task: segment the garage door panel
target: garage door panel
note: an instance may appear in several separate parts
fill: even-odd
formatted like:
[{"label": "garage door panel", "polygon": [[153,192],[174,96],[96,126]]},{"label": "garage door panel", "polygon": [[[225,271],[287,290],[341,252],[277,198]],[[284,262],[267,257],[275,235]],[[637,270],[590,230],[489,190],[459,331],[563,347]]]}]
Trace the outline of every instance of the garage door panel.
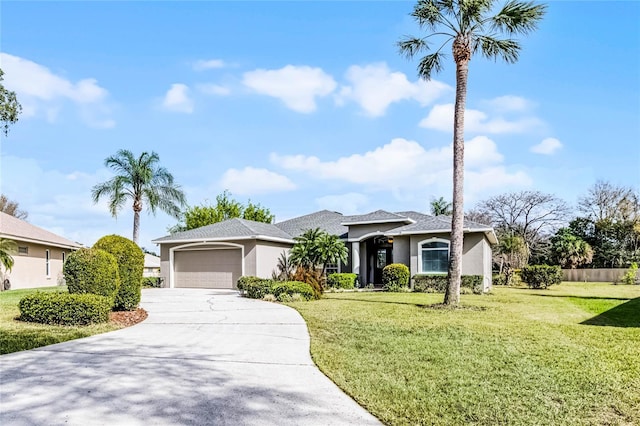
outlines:
[{"label": "garage door panel", "polygon": [[214,250],[175,251],[174,255],[175,287],[204,288],[214,288],[227,289],[234,288],[234,285],[242,273],[242,264],[241,251],[238,249],[218,249]]}]

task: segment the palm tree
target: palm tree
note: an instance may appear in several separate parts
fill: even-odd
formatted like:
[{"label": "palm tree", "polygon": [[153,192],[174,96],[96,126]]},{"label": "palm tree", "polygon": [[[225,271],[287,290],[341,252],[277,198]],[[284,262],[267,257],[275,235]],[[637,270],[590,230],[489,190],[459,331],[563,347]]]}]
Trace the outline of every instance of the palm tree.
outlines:
[{"label": "palm tree", "polygon": [[430,203],[430,210],[432,215],[436,216],[445,215],[449,216],[452,212],[452,204],[444,199],[445,198],[441,196],[441,197],[437,199],[433,199]]},{"label": "palm tree", "polygon": [[[420,28],[427,31],[428,35],[421,38],[409,36],[397,43],[400,52],[410,58],[421,52],[430,52],[419,61],[418,72],[423,79],[430,81],[432,74],[442,71],[446,54],[441,50],[451,41],[453,58],[456,65],[456,89],[453,136],[453,201],[451,243],[451,252],[449,264],[449,283],[445,294],[444,303],[448,305],[458,305],[460,296],[463,231],[464,129],[464,118],[467,89],[468,65],[473,54],[479,52],[487,58],[496,60],[500,58],[509,63],[517,62],[521,46],[513,36],[526,34],[534,30],[545,13],[546,6],[527,1],[509,0],[494,16],[492,14],[496,0],[419,0],[411,15],[417,22]],[[432,49],[431,37],[440,38],[443,42]],[[502,33],[507,38],[501,38]]]},{"label": "palm tree", "polygon": [[521,235],[513,234],[506,234],[501,236],[497,249],[500,261],[500,273],[504,274],[505,280],[505,285],[510,285],[513,274],[513,269],[521,268],[527,265],[530,252],[525,240]]},{"label": "palm tree", "polygon": [[346,263],[348,256],[348,250],[345,244],[338,236],[329,234],[325,232],[320,237],[317,242],[318,259],[322,264],[322,276],[325,276],[327,263],[328,264]]},{"label": "palm tree", "polygon": [[304,268],[310,270],[314,269],[320,262],[319,244],[318,243],[323,233],[318,227],[314,229],[309,229],[299,236],[294,238],[295,243],[290,252],[290,262],[295,266]]},{"label": "palm tree", "polygon": [[154,152],[144,152],[137,158],[128,150],[119,150],[116,154],[105,159],[105,165],[116,172],[116,176],[109,180],[93,187],[92,192],[93,202],[97,203],[102,197],[108,197],[110,212],[114,218],[127,200],[132,200],[134,213],[133,232],[133,242],[138,243],[140,215],[145,202],[153,215],[159,209],[176,218],[180,218],[180,208],[185,206],[185,196],[179,186],[175,184],[173,176],[163,167],[158,166],[159,156]]},{"label": "palm tree", "polygon": [[8,273],[13,269],[14,263],[13,255],[17,253],[17,245],[15,241],[8,239],[4,238],[0,238],[0,264]]}]

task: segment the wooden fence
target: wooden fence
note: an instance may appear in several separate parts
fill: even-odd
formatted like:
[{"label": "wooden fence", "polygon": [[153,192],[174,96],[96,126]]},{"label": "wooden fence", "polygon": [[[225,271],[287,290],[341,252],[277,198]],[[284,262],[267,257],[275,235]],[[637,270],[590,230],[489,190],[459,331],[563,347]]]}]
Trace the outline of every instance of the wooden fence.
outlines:
[{"label": "wooden fence", "polygon": [[621,279],[628,269],[612,268],[600,268],[596,269],[562,269],[563,281],[586,282],[603,282],[618,283]]}]

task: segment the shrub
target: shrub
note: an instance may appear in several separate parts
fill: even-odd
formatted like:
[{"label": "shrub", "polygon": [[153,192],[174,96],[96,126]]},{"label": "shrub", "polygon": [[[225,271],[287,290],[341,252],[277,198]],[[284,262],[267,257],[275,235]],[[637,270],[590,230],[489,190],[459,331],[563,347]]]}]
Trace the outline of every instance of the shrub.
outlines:
[{"label": "shrub", "polygon": [[327,286],[332,288],[353,289],[355,285],[357,277],[357,274],[351,273],[332,273],[327,278]]},{"label": "shrub", "polygon": [[124,237],[116,235],[109,235],[101,238],[94,244],[93,248],[103,250],[114,256],[118,265],[118,269],[120,280],[120,286],[115,298],[114,310],[119,311],[130,311],[136,309],[141,299],[141,293],[142,277],[144,266],[144,254],[137,244],[130,240]]},{"label": "shrub", "polygon": [[270,293],[269,294],[265,294],[262,298],[263,301],[274,302],[278,301],[278,300],[275,295],[274,295]]},{"label": "shrub", "polygon": [[[439,292],[443,293],[446,291],[448,284],[448,275],[443,275],[418,274],[413,277],[414,287],[414,291],[419,292]],[[461,278],[461,293],[463,294],[471,292],[475,294],[482,294],[484,290],[483,285],[483,275],[463,275]]]},{"label": "shrub", "polygon": [[321,272],[314,268],[298,267],[295,272],[293,276],[293,280],[303,282],[308,284],[312,287],[314,295],[312,296],[316,299],[320,299],[322,297],[323,289],[322,283]]},{"label": "shrub", "polygon": [[298,293],[295,293],[291,295],[291,302],[296,302],[305,301],[308,300],[301,296],[303,295]]},{"label": "shrub", "polygon": [[273,294],[272,287],[274,281],[269,279],[259,279],[255,280],[250,280],[246,281],[243,285],[243,293],[246,297],[254,299],[262,299],[265,295],[269,294]]},{"label": "shrub", "polygon": [[521,278],[531,289],[545,289],[550,286],[556,284],[560,284],[562,280],[562,272],[560,266],[538,265],[529,266],[523,267],[521,271]]},{"label": "shrub", "polygon": [[239,290],[244,293],[246,289],[247,283],[253,283],[263,281],[264,279],[254,276],[241,276],[237,281],[236,285],[238,290]]},{"label": "shrub", "polygon": [[287,293],[281,293],[281,294],[277,296],[277,300],[284,303],[291,302],[291,295],[290,295]]},{"label": "shrub", "polygon": [[108,297],[91,294],[47,293],[36,292],[23,297],[19,302],[20,320],[24,321],[55,325],[84,325],[108,321],[113,299]]},{"label": "shrub", "polygon": [[493,285],[497,285],[502,286],[506,285],[506,277],[502,274],[493,274],[492,279],[492,281]]},{"label": "shrub", "polygon": [[638,283],[637,279],[638,265],[636,262],[633,262],[630,267],[622,277],[622,283],[629,285],[633,285]]},{"label": "shrub", "polygon": [[162,277],[143,277],[142,280],[142,287],[145,288],[161,288],[162,286],[163,281]]},{"label": "shrub", "polygon": [[408,287],[410,276],[409,268],[405,264],[393,263],[395,264],[390,264],[384,267],[382,271],[382,280],[383,286],[386,291],[399,291],[403,288]]},{"label": "shrub", "polygon": [[284,294],[291,296],[298,294],[305,299],[308,300],[314,297],[314,292],[312,287],[308,284],[303,282],[295,281],[287,281],[283,282],[277,282],[273,283],[271,289],[276,297],[280,300],[280,296]]},{"label": "shrub", "polygon": [[118,290],[120,283],[117,261],[114,256],[107,252],[97,249],[92,249],[82,248],[69,255],[64,265],[63,270],[69,293],[76,294],[95,294],[108,297],[114,300]]}]

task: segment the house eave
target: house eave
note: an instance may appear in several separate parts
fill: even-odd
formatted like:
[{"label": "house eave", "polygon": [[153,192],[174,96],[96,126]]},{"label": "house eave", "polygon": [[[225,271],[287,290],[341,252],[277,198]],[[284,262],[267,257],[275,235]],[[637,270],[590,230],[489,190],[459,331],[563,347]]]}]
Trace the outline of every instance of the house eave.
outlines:
[{"label": "house eave", "polygon": [[[399,236],[422,235],[429,234],[446,233],[450,233],[452,229],[438,229],[434,230],[410,231],[395,231],[397,232],[389,231],[383,234],[389,236]],[[492,244],[497,244],[497,238],[492,228],[464,228],[463,231],[465,233],[484,233]]]},{"label": "house eave", "polygon": [[159,245],[163,244],[186,243],[200,242],[205,243],[211,242],[212,243],[232,241],[260,240],[265,241],[276,242],[290,244],[294,244],[295,240],[261,235],[253,235],[251,236],[225,237],[225,238],[220,237],[214,238],[197,238],[181,239],[159,240],[161,239],[152,240],[152,243]]},{"label": "house eave", "polygon": [[76,244],[76,245],[59,243],[50,241],[34,239],[25,237],[12,235],[4,233],[0,233],[0,237],[16,241],[41,245],[55,247],[71,249],[77,250],[83,247],[81,244]]},{"label": "house eave", "polygon": [[345,226],[367,225],[371,224],[394,223],[404,223],[408,224],[415,223],[415,220],[408,218],[399,218],[395,219],[381,219],[365,221],[341,222],[340,225]]}]

